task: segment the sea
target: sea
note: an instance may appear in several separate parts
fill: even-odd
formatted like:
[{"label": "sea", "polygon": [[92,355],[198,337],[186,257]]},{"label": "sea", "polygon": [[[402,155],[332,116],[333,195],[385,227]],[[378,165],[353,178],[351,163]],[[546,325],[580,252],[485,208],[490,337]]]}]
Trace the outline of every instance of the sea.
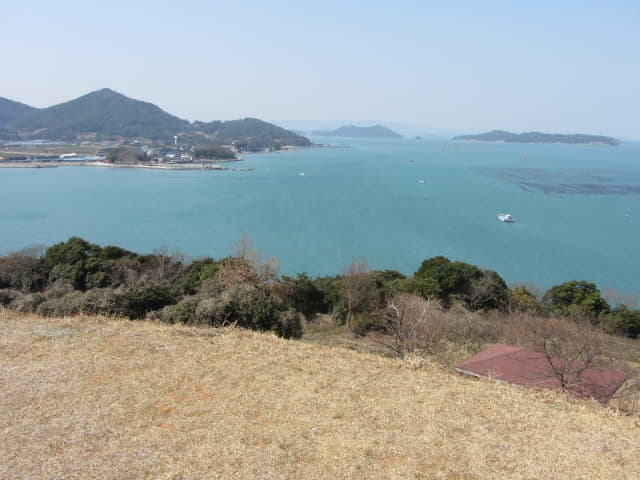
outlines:
[{"label": "sea", "polygon": [[[51,245],[76,235],[99,245],[117,245],[143,254],[166,248],[192,258],[229,256],[244,234],[264,259],[275,255],[286,276],[304,272],[314,277],[340,274],[351,261],[364,259],[370,268],[413,274],[425,259],[440,255],[498,272],[508,284],[521,283],[542,290],[569,280],[594,281],[600,289],[640,296],[640,142],[618,146],[460,142],[442,139],[344,139],[312,138],[313,142],[331,145],[283,152],[251,154],[228,167],[243,167],[252,171],[216,170],[172,171],[124,168],[83,167],[0,169],[0,255],[34,245]],[[497,213],[512,213],[515,223],[502,223],[497,220]]]}]

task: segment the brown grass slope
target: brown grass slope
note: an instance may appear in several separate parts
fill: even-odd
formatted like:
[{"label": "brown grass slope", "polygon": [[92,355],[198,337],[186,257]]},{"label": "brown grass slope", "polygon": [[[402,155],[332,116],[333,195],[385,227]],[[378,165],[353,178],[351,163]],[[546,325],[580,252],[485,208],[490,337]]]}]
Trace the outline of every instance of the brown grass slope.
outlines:
[{"label": "brown grass slope", "polygon": [[551,479],[639,478],[640,466],[640,424],[637,417],[623,416],[596,404],[566,398],[562,395],[465,378],[427,363],[416,363],[282,339],[275,336],[236,329],[221,330],[90,317],[55,319],[26,316],[0,311],[0,459],[0,478],[156,478],[179,479],[220,478],[373,479],[377,478],[498,479],[502,478]]}]

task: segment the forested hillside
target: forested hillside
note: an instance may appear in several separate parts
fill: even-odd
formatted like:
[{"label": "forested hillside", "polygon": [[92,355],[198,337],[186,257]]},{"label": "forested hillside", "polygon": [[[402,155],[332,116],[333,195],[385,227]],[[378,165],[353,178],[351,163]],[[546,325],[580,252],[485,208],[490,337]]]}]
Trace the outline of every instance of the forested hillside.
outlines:
[{"label": "forested hillside", "polygon": [[181,143],[190,146],[206,144],[233,144],[239,151],[246,150],[278,149],[285,145],[296,146],[307,146],[311,143],[304,137],[272,124],[253,118],[227,121],[199,122],[191,123],[170,114],[150,103],[132,99],[112,90],[105,88],[64,103],[41,109],[0,98],[0,139],[11,140],[47,139],[73,142],[83,140],[93,141],[125,139],[135,139],[170,144],[174,143],[174,136],[180,137]]}]

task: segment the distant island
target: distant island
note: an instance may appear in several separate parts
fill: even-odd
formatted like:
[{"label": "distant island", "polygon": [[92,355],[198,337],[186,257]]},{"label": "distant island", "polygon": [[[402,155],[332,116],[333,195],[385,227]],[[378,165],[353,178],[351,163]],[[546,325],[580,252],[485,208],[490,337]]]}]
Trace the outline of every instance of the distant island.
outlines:
[{"label": "distant island", "polygon": [[346,125],[333,130],[326,131],[324,130],[317,130],[312,132],[312,134],[322,136],[342,137],[363,138],[402,138],[401,135],[384,126],[378,125],[367,127],[363,127],[351,125]]},{"label": "distant island", "polygon": [[621,145],[620,141],[614,138],[605,136],[582,134],[548,134],[537,132],[528,132],[517,134],[505,131],[495,130],[486,133],[475,135],[465,135],[453,137],[454,140],[467,140],[491,142],[518,143],[539,143],[586,144],[593,144],[614,146]]}]

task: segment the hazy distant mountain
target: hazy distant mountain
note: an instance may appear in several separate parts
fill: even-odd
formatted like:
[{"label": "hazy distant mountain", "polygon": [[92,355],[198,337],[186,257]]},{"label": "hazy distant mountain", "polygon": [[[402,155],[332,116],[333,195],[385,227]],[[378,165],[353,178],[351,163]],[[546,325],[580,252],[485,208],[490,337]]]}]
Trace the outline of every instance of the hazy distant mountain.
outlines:
[{"label": "hazy distant mountain", "polygon": [[351,125],[346,125],[333,130],[326,131],[318,130],[312,132],[313,134],[323,136],[346,137],[386,138],[402,138],[402,136],[395,132],[383,126],[378,125],[367,127],[363,127]]},{"label": "hazy distant mountain", "polygon": [[548,134],[537,132],[527,132],[519,134],[499,130],[495,130],[486,133],[475,135],[467,135],[457,136],[452,139],[457,140],[468,140],[498,142],[513,143],[552,143],[575,144],[591,144],[620,145],[620,141],[612,137],[583,134]]},{"label": "hazy distant mountain", "polygon": [[117,138],[158,140],[170,143],[175,135],[192,145],[215,142],[219,143],[236,144],[240,149],[257,150],[267,148],[278,148],[284,145],[304,146],[310,144],[309,140],[279,127],[257,119],[191,123],[169,114],[153,104],[129,98],[117,92],[105,88],[64,103],[41,109],[35,108],[5,99],[0,99],[0,138],[17,139],[45,138],[50,140],[107,139]]}]

